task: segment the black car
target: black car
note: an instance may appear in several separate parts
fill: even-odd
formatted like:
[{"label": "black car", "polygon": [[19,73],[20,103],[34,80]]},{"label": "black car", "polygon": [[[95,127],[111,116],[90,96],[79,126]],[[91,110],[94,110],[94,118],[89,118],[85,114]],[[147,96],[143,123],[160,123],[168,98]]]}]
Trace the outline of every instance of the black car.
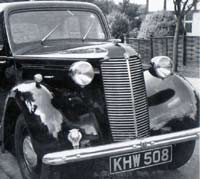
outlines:
[{"label": "black car", "polygon": [[0,88],[2,108],[1,132],[2,150],[9,150],[16,156],[24,179],[72,178],[76,176],[83,179],[83,174],[89,174],[101,163],[101,167],[108,171],[110,176],[115,176],[119,173],[132,171],[146,168],[161,169],[175,169],[185,164],[190,158],[194,150],[195,140],[200,135],[199,120],[199,97],[188,82],[182,77],[173,73],[173,64],[171,58],[164,56],[159,56],[152,59],[148,69],[144,69],[139,54],[129,46],[111,38],[106,20],[99,8],[92,4],[80,2],[27,2],[0,4]]}]

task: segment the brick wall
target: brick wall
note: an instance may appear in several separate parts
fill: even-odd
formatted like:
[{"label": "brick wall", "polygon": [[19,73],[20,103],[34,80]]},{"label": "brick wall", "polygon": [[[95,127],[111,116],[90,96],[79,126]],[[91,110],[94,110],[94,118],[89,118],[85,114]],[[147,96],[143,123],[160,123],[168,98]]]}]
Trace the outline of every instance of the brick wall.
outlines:
[{"label": "brick wall", "polygon": [[[184,38],[185,37],[180,37],[178,47],[178,72],[183,75],[190,77],[200,77],[200,37],[187,36]],[[128,38],[128,43],[132,46],[141,54],[143,62],[145,63],[149,63],[151,58],[155,56],[161,55],[165,55],[171,57],[172,59],[173,51],[173,37],[162,37],[162,38],[142,39]]]}]

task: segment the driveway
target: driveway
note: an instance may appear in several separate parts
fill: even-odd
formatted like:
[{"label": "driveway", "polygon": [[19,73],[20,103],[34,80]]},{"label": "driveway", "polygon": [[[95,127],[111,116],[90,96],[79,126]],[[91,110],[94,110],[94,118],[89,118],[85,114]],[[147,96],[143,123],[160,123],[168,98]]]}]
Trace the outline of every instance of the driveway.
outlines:
[{"label": "driveway", "polygon": [[[128,175],[124,176],[120,175],[112,179],[163,179],[199,179],[200,175],[199,171],[200,165],[199,163],[200,159],[199,148],[200,150],[199,142],[197,142],[197,143],[194,154],[187,164],[177,170],[171,171],[138,171],[133,175]],[[9,153],[2,154],[1,152],[0,157],[0,179],[22,179],[17,163],[14,157]],[[104,171],[103,171],[99,173],[94,173],[95,179],[103,179],[104,177],[103,178],[104,174],[106,176],[108,172]],[[105,177],[105,179],[109,178]]]}]

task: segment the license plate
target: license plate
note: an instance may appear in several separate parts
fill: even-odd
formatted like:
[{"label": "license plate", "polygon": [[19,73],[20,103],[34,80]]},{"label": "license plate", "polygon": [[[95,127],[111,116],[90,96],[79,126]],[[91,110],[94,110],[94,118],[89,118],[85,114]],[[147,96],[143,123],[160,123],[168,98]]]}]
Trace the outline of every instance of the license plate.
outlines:
[{"label": "license plate", "polygon": [[155,149],[142,151],[138,152],[131,153],[120,155],[115,156],[111,156],[109,160],[110,168],[110,174],[112,174],[130,171],[141,169],[154,166],[163,164],[168,163],[172,161],[172,146],[168,146],[164,147]]}]

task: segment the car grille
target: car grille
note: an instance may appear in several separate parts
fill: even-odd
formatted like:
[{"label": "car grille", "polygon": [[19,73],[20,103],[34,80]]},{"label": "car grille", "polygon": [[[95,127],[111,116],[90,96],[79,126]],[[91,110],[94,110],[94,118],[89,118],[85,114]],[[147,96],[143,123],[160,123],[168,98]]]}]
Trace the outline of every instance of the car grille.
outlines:
[{"label": "car grille", "polygon": [[111,59],[107,61],[102,62],[101,69],[103,80],[105,96],[106,103],[109,122],[112,135],[114,141],[121,141],[149,136],[149,117],[147,103],[146,93],[143,74],[142,65],[140,59],[137,57],[133,57],[129,59]]}]

